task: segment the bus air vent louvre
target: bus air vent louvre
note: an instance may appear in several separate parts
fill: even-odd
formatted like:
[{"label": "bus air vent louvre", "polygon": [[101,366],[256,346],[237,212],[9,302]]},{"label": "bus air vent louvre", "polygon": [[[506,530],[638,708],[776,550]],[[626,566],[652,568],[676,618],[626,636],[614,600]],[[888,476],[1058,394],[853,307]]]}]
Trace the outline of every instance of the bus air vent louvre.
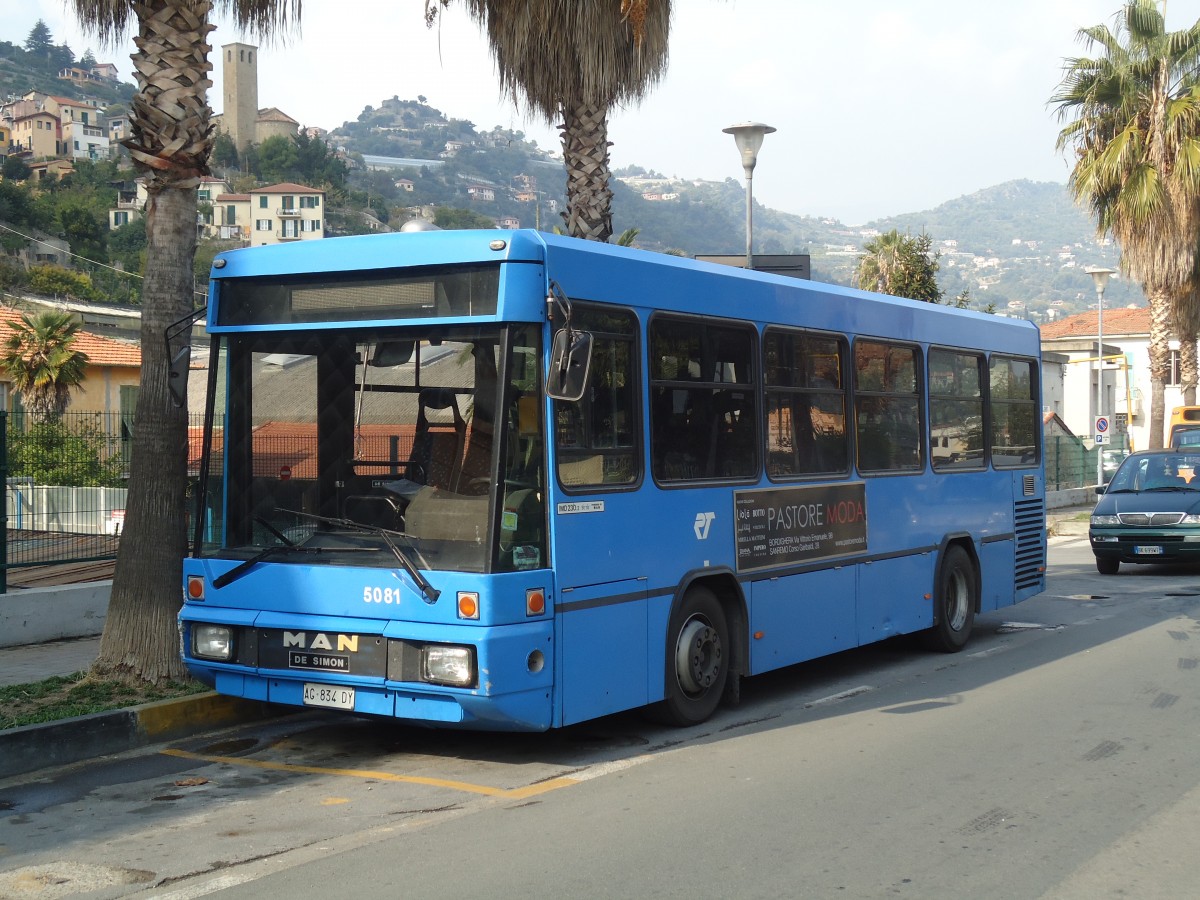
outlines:
[{"label": "bus air vent louvre", "polygon": [[1044,505],[1041,499],[1026,501],[1018,501],[1015,505],[1015,513],[1014,517],[1016,540],[1015,576],[1015,587],[1019,589],[1042,586],[1046,562],[1044,537],[1045,531],[1045,514]]},{"label": "bus air vent louvre", "polygon": [[1034,475],[1025,475],[1023,478],[1023,494],[1026,496],[1031,496],[1035,495],[1036,489],[1036,481]]}]

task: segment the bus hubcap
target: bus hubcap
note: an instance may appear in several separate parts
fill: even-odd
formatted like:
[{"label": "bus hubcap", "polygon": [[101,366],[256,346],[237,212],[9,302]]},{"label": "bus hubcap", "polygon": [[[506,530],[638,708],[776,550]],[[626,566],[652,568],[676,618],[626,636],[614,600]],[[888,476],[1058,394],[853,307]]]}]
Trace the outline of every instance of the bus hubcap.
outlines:
[{"label": "bus hubcap", "polygon": [[968,597],[965,576],[960,572],[953,572],[947,586],[949,592],[947,612],[950,628],[955,631],[961,630],[967,620],[968,606]]},{"label": "bus hubcap", "polygon": [[691,695],[702,693],[712,685],[719,674],[723,655],[720,637],[716,630],[702,620],[695,618],[686,623],[677,642],[676,667],[679,683],[684,692]]}]

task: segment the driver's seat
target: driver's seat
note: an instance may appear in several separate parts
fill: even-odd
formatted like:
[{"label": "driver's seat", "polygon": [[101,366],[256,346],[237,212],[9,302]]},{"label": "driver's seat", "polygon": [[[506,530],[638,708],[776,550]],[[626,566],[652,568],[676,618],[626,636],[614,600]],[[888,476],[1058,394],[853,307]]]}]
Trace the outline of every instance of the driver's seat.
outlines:
[{"label": "driver's seat", "polygon": [[[452,491],[456,490],[460,479],[466,434],[466,424],[459,410],[454,392],[445,388],[426,388],[418,396],[418,410],[413,445],[408,467],[408,478],[413,481]],[[447,411],[451,414],[448,422],[444,415],[432,421],[429,412]]]}]

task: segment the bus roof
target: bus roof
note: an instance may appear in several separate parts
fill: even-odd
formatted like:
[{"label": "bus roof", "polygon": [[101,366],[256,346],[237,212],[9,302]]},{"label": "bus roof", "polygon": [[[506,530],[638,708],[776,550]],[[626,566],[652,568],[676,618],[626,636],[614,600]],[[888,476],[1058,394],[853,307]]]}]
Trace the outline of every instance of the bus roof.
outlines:
[{"label": "bus roof", "polygon": [[214,259],[212,279],[283,276],[312,272],[355,272],[496,262],[545,263],[549,277],[558,281],[569,297],[582,300],[601,299],[626,305],[705,315],[796,324],[810,328],[867,335],[877,334],[963,347],[979,347],[1038,356],[1040,349],[1037,327],[1031,322],[868,292],[837,285],[772,274],[537,231],[535,230],[445,230],[332,238],[228,251]]}]

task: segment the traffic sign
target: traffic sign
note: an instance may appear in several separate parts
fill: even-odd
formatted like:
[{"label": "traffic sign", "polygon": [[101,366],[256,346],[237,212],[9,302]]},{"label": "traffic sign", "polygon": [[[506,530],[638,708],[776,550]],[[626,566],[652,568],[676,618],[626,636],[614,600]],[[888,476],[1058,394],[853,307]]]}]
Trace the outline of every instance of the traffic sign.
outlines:
[{"label": "traffic sign", "polygon": [[1104,434],[1108,434],[1110,423],[1108,416],[1097,416],[1095,419],[1095,425],[1094,430],[1097,435]]},{"label": "traffic sign", "polygon": [[1104,444],[1108,442],[1108,435],[1102,432],[1097,432],[1095,435],[1094,444],[1099,445]]}]

